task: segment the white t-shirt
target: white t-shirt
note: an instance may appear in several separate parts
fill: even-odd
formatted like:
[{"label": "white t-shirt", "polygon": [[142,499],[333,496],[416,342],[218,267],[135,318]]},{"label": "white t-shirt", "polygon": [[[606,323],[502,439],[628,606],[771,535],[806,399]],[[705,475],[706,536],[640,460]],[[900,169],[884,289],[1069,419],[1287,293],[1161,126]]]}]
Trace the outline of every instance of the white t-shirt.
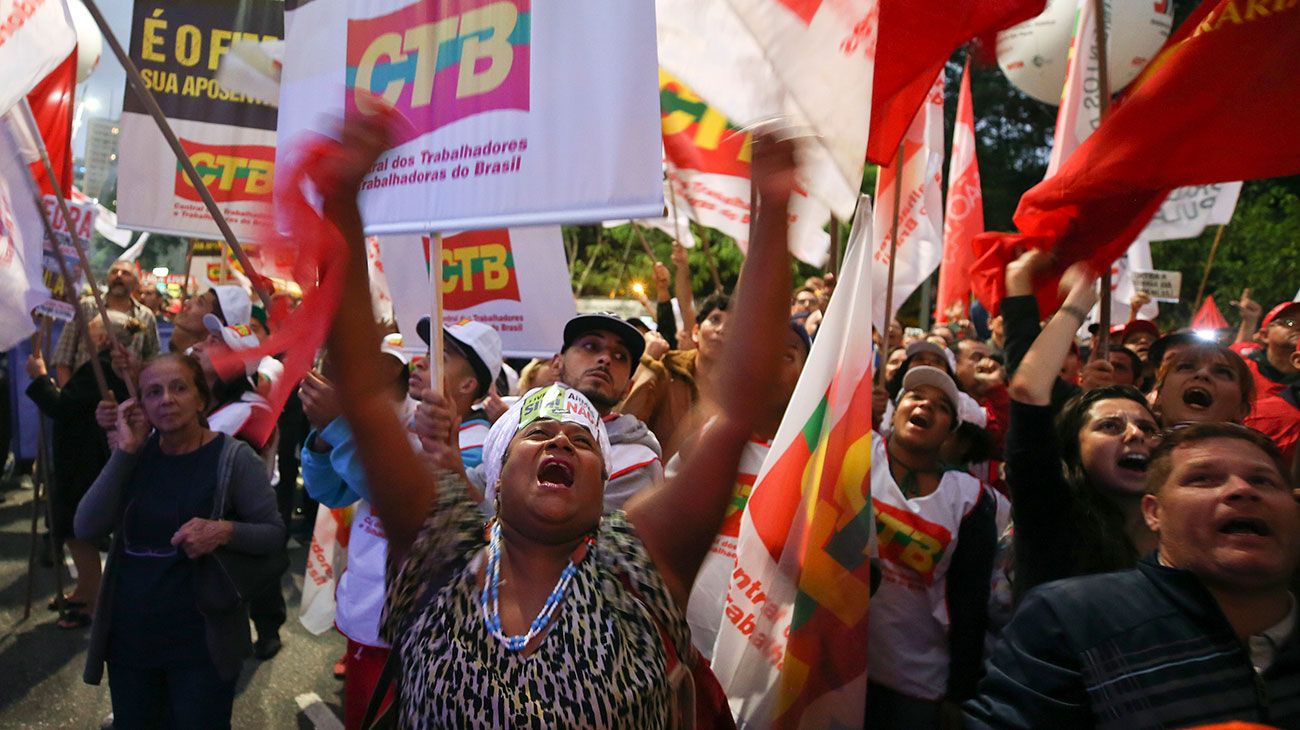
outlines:
[{"label": "white t-shirt", "polygon": [[[771,445],[768,441],[751,440],[746,445],[741,456],[735,487],[722,524],[717,535],[696,576],[688,602],[687,619],[695,646],[706,659],[711,661],[715,644],[724,612],[726,597],[734,568],[741,518],[760,469]],[[666,473],[670,475],[677,471],[679,454],[670,460]]]},{"label": "white t-shirt", "polygon": [[946,694],[950,658],[948,644],[949,615],[945,581],[963,519],[976,504],[985,488],[996,498],[998,533],[1009,523],[1010,506],[1006,499],[966,472],[952,471],[944,473],[936,490],[928,495],[907,500],[891,475],[884,439],[873,433],[871,489],[876,528],[870,553],[879,560],[882,576],[880,587],[871,599],[868,654],[868,676],[876,682],[913,697],[937,701]]}]

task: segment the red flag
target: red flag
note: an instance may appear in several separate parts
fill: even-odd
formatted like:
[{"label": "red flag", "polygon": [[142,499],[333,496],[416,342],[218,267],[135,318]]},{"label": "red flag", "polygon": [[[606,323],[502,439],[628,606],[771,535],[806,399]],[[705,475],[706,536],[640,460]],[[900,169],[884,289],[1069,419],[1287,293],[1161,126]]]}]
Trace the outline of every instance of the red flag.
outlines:
[{"label": "red flag", "polygon": [[969,272],[974,264],[974,251],[971,245],[973,238],[984,230],[984,222],[978,162],[975,152],[974,120],[970,84],[970,62],[968,57],[965,65],[957,105],[949,172],[949,183],[946,203],[943,236],[943,254],[939,278],[939,291],[936,306],[936,321],[943,322],[947,321],[946,310],[955,302],[961,302],[963,314],[968,311],[970,292]]},{"label": "red flag", "polygon": [[1045,0],[881,0],[867,158],[872,163],[888,166],[893,164],[899,144],[924,100],[932,82],[956,48],[975,37],[999,31],[1035,16],[1043,11]]},{"label": "red flag", "polygon": [[[40,134],[43,139],[64,195],[70,197],[72,193],[72,164],[71,143],[73,108],[76,77],[77,54],[75,50],[34,87],[27,97]],[[41,162],[32,164],[32,171],[44,194],[53,195],[54,191]]]},{"label": "red flag", "polygon": [[1207,295],[1206,299],[1192,320],[1191,325],[1192,329],[1224,329],[1230,326],[1219,310],[1212,295]]},{"label": "red flag", "polygon": [[[1300,172],[1300,145],[1291,144],[1288,132],[1300,125],[1300,74],[1295,73],[1294,54],[1300,35],[1300,2],[1207,1],[1183,24],[1100,127],[1070,157],[1056,174],[1024,194],[1014,219],[1021,234],[986,234],[976,237],[977,262],[971,280],[977,297],[995,313],[1005,292],[1002,272],[1019,247],[1054,251],[1056,275],[1077,261],[1088,261],[1096,271],[1105,268],[1131,244],[1173,187],[1291,175]],[[1053,310],[1057,302],[1054,281],[1039,290],[1040,305]]]}]

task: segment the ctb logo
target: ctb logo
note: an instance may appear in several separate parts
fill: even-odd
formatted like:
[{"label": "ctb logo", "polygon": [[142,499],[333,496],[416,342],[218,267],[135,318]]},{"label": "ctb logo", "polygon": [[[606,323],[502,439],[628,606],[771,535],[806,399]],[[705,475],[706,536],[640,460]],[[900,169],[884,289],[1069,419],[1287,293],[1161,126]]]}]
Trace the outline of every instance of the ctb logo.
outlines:
[{"label": "ctb logo", "polygon": [[[209,145],[181,138],[180,143],[216,202],[271,202],[275,151],[274,146],[254,145]],[[178,162],[174,186],[175,195],[184,199],[202,202],[201,197]]]},{"label": "ctb logo", "polygon": [[490,301],[506,299],[521,301],[508,229],[463,232],[443,239],[442,262],[443,291],[445,308],[452,311],[461,310]]},{"label": "ctb logo", "polygon": [[359,108],[357,100],[367,93],[381,96],[411,121],[413,127],[397,143],[404,142],[474,114],[501,109],[529,110],[530,0],[442,0],[438,2],[418,2],[384,16],[348,21],[346,82],[349,89],[345,108],[349,115],[365,113],[364,101]]}]

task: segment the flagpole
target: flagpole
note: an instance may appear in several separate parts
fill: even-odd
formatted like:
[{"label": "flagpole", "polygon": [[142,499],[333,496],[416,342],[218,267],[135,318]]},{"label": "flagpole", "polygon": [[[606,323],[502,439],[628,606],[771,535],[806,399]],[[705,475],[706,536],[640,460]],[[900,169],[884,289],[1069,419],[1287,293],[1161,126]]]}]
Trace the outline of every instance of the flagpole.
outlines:
[{"label": "flagpole", "polygon": [[182,293],[183,295],[182,299],[188,299],[191,293],[193,280],[192,273],[193,252],[195,239],[190,237],[187,242],[187,246],[185,264],[185,282]]},{"label": "flagpole", "polygon": [[430,243],[430,280],[432,299],[430,328],[429,333],[430,357],[429,384],[430,390],[443,390],[442,385],[445,345],[443,334],[443,314],[444,310],[443,293],[443,272],[442,268],[443,238],[441,233],[433,233]]},{"label": "flagpole", "polygon": [[1198,311],[1203,302],[1203,298],[1208,279],[1215,256],[1221,240],[1223,236],[1226,225],[1219,225],[1218,229],[1215,236],[1204,268],[1202,280],[1201,280],[1196,297],[1196,304],[1193,311]]},{"label": "flagpole", "polygon": [[[1099,119],[1099,126],[1108,116],[1111,100],[1108,72],[1107,49],[1107,39],[1104,0],[1092,0],[1098,59]],[[1109,333],[1112,319],[1112,285],[1111,266],[1107,265],[1101,276],[1100,287],[1098,338],[1094,343],[1093,350],[1097,359],[1107,359],[1109,351],[1110,339]]]},{"label": "flagpole", "polygon": [[631,224],[636,236],[644,249],[652,261],[657,261],[657,258],[652,248],[644,236],[639,223],[635,220],[630,220]]},{"label": "flagpole", "polygon": [[[56,203],[65,223],[70,238],[79,258],[85,276],[90,286],[93,298],[107,335],[112,332],[106,306],[96,284],[87,254],[67,205],[65,195],[52,164],[42,135],[28,101],[24,96],[19,105],[27,131],[39,154],[43,168],[53,190]],[[48,220],[45,220],[47,235],[53,246],[67,286],[71,287],[73,283],[69,277],[59,244],[59,240],[54,234]],[[35,181],[31,180],[36,201],[44,217],[44,208]],[[92,345],[88,350],[97,368],[98,360],[95,349]],[[75,296],[71,296],[72,304],[80,311]]]},{"label": "flagpole", "polygon": [[123,48],[98,7],[95,0],[84,0],[84,4],[92,16],[114,54],[126,71],[128,84],[148,113],[155,121],[183,169],[188,179],[195,188],[231,249],[243,267],[252,287],[268,312],[271,305],[270,295],[264,289],[251,263],[210,192],[183,148],[154,97],[145,84],[137,67]]},{"label": "flagpole", "polygon": [[[890,236],[890,251],[887,272],[887,281],[885,297],[885,326],[886,330],[882,335],[888,344],[889,333],[893,317],[893,302],[895,271],[895,262],[897,247],[897,238],[900,215],[901,193],[901,179],[904,162],[904,143],[900,141],[897,151],[894,166],[894,187]],[[878,385],[885,385],[885,368],[881,367],[877,374]]]},{"label": "flagpole", "polygon": [[840,265],[840,222],[837,217],[832,216],[830,222],[830,252],[828,266],[828,272],[838,277]]}]

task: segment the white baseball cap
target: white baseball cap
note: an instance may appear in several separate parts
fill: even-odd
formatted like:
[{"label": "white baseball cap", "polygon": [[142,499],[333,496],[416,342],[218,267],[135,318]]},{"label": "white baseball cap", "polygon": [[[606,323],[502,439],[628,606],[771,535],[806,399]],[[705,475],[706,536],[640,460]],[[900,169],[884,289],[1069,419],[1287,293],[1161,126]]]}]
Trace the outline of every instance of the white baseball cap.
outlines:
[{"label": "white baseball cap", "polygon": [[249,297],[242,287],[235,285],[217,285],[210,288],[218,301],[224,325],[248,325],[251,319],[251,302]]},{"label": "white baseball cap", "polygon": [[898,400],[904,394],[924,385],[932,386],[941,390],[949,402],[952,410],[954,430],[961,421],[962,405],[960,393],[953,379],[947,373],[940,369],[932,366],[916,366],[911,368],[905,373],[899,393]]},{"label": "white baseball cap", "polygon": [[[499,375],[503,364],[502,347],[500,336],[495,329],[486,324],[470,320],[463,320],[455,324],[444,326],[445,336],[459,348],[466,356],[474,370],[480,386],[475,398],[481,398],[487,394],[489,388]],[[423,317],[417,324],[417,333],[425,343],[429,345],[429,317]]]}]

